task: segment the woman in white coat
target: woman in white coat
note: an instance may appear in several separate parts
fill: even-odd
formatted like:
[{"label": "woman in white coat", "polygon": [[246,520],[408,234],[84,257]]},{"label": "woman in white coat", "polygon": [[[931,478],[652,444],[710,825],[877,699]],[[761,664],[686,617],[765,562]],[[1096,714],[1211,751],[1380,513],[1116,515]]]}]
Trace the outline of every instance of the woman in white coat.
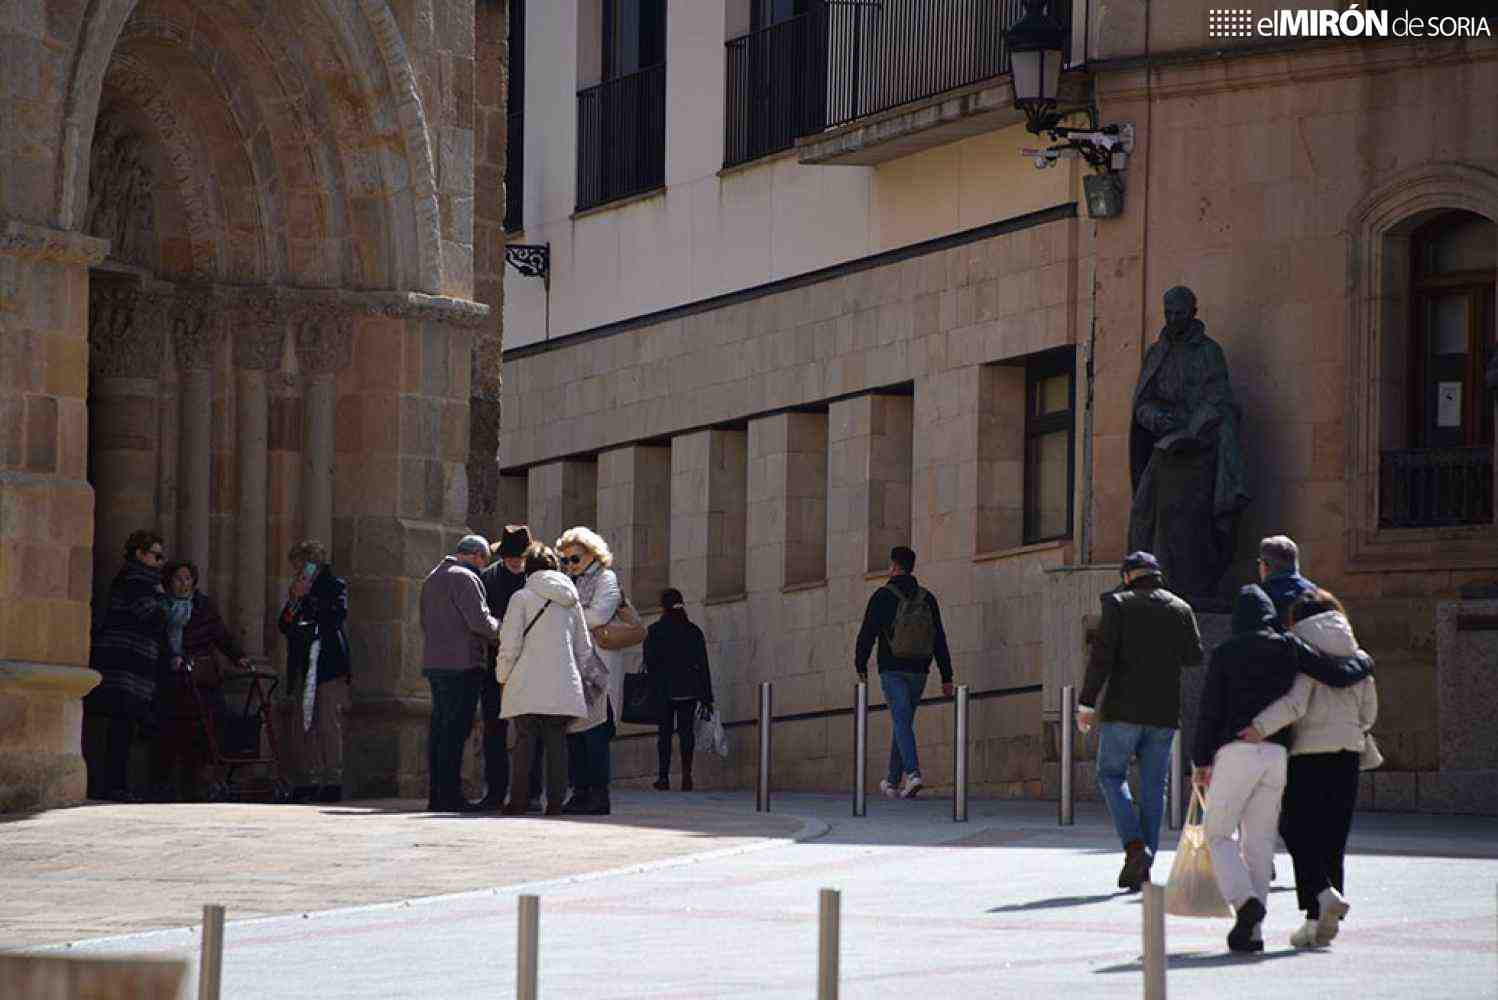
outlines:
[{"label": "woman in white coat", "polygon": [[[611,743],[623,701],[624,668],[622,651],[602,649],[594,642],[592,655],[596,666],[608,671],[607,697],[589,701],[589,716],[569,726],[569,755],[574,795],[564,810],[570,814],[605,815],[610,813]],[[576,585],[584,619],[590,631],[609,623],[622,601],[622,592],[612,568],[612,555],[604,539],[587,527],[572,527],[556,541],[563,568]]]},{"label": "woman in white coat", "polygon": [[513,761],[510,801],[503,811],[507,815],[523,814],[529,801],[531,764],[538,742],[544,740],[548,761],[546,815],[560,815],[565,791],[566,727],[587,714],[584,675],[594,650],[572,580],[559,572],[556,554],[546,546],[532,545],[525,555],[526,586],[512,596],[501,626],[495,676],[502,687],[501,718],[514,719],[518,736]]}]

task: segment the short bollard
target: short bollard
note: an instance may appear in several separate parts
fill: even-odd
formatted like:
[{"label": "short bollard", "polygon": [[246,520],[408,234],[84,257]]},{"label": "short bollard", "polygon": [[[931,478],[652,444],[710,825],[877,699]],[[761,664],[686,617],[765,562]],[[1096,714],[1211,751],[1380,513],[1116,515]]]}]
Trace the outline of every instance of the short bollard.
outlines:
[{"label": "short bollard", "polygon": [[1147,881],[1143,886],[1143,944],[1144,1000],[1166,1000],[1165,892],[1164,886]]},{"label": "short bollard", "polygon": [[957,685],[954,702],[954,787],[953,818],[955,822],[966,822],[968,818],[969,722],[969,686]]},{"label": "short bollard", "polygon": [[519,895],[518,901],[517,952],[517,971],[516,994],[517,1000],[537,1000],[538,991],[539,898],[534,895]]},{"label": "short bollard", "polygon": [[866,681],[859,681],[855,686],[854,725],[854,754],[853,779],[854,789],[852,811],[854,817],[866,817],[868,697],[868,686]]},{"label": "short bollard", "polygon": [[817,994],[818,1000],[836,1000],[839,991],[840,921],[840,894],[836,889],[824,888],[820,890],[819,909],[818,988]]},{"label": "short bollard", "polygon": [[1075,689],[1074,685],[1065,685],[1061,692],[1060,731],[1059,825],[1074,825],[1073,793],[1074,741],[1076,730],[1076,710]]},{"label": "short bollard", "polygon": [[1184,784],[1183,741],[1179,728],[1172,740],[1169,775],[1169,827],[1173,830],[1181,829],[1183,821],[1183,795],[1186,791]]},{"label": "short bollard", "polygon": [[767,681],[761,683],[759,691],[759,703],[758,734],[759,738],[758,771],[756,790],[756,812],[770,812],[770,802],[771,724],[772,720],[772,683]]},{"label": "short bollard", "polygon": [[225,909],[221,905],[204,905],[203,914],[201,948],[198,972],[198,1000],[219,1000],[221,991]]}]

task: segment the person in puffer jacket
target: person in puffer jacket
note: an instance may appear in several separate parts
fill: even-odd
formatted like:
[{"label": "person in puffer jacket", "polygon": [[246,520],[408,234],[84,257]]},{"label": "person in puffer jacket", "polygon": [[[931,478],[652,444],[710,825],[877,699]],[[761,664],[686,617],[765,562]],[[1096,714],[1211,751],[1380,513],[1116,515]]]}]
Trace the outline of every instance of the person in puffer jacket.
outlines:
[{"label": "person in puffer jacket", "polygon": [[[1291,935],[1290,942],[1296,948],[1326,947],[1336,935],[1349,907],[1343,893],[1345,852],[1358,790],[1361,750],[1377,715],[1377,695],[1369,658],[1360,658],[1369,668],[1364,677],[1348,687],[1333,687],[1304,674],[1298,675],[1290,691],[1260,712],[1240,736],[1249,743],[1262,740],[1293,724],[1286,788],[1279,831],[1293,858],[1299,907],[1306,912],[1306,922]],[[1288,611],[1293,633],[1319,652],[1332,657],[1355,657],[1361,652],[1344,609],[1334,594],[1317,588],[1301,596]]]}]

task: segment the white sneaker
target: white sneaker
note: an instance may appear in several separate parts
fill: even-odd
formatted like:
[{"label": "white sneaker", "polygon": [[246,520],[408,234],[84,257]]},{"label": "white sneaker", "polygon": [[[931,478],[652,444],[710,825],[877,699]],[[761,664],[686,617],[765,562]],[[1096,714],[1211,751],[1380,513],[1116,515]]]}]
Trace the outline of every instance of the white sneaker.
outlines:
[{"label": "white sneaker", "polygon": [[899,797],[899,790],[886,779],[881,779],[879,786],[881,793],[887,798],[893,799]]},{"label": "white sneaker", "polygon": [[1317,896],[1320,909],[1320,916],[1317,922],[1316,940],[1318,945],[1323,946],[1329,945],[1339,932],[1341,921],[1350,910],[1350,906],[1342,895],[1333,887],[1327,887]]},{"label": "white sneaker", "polygon": [[1304,924],[1291,935],[1289,941],[1292,947],[1299,949],[1306,949],[1320,947],[1317,941],[1318,921],[1307,919]]},{"label": "white sneaker", "polygon": [[904,775],[903,782],[899,792],[900,798],[913,798],[916,796],[923,785],[923,780],[921,776],[918,772],[912,772]]}]

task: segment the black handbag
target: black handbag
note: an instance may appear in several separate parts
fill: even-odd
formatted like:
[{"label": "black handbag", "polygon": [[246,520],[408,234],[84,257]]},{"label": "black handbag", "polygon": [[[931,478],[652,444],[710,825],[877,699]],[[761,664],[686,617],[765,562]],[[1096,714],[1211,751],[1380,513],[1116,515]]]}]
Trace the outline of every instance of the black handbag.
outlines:
[{"label": "black handbag", "polygon": [[665,712],[666,703],[665,692],[647,672],[628,673],[624,676],[623,703],[621,722],[636,724],[655,725],[659,723]]}]

